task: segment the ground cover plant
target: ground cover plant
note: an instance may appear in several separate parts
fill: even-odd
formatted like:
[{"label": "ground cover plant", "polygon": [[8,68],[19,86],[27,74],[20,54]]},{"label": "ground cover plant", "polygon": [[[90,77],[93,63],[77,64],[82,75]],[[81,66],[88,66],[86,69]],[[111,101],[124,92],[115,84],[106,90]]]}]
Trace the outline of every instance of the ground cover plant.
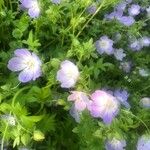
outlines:
[{"label": "ground cover plant", "polygon": [[0,0],[0,149],[3,150],[150,150],[150,0],[47,0]]}]

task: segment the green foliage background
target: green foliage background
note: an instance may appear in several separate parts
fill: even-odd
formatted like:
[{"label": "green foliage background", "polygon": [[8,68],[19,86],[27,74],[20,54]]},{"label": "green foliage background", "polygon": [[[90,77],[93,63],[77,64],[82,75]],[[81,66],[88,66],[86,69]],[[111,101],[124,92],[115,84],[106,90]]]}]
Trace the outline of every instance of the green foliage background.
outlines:
[{"label": "green foliage background", "polygon": [[[140,52],[136,53],[132,52],[127,46],[129,42],[128,40],[129,36],[133,36],[139,38],[143,35],[150,35],[149,21],[145,16],[141,16],[134,25],[130,27],[126,27],[115,21],[111,22],[103,19],[105,14],[113,10],[113,7],[119,3],[119,0],[103,0],[99,1],[87,0],[65,0],[59,5],[52,4],[51,0],[39,0],[41,12],[40,17],[36,19],[31,19],[26,12],[19,10],[19,0],[0,0],[0,115],[9,114],[13,115],[16,119],[16,126],[9,126],[5,120],[0,119],[0,133],[1,145],[5,146],[9,149],[17,149],[21,147],[28,147],[29,149],[44,150],[104,150],[104,140],[110,137],[117,137],[126,139],[128,144],[127,149],[131,150],[136,149],[135,147],[138,137],[149,132],[150,124],[150,110],[141,108],[139,102],[142,97],[149,96],[150,92],[150,78],[143,78],[138,73],[138,68],[141,67],[150,69],[150,57],[149,48],[145,48]],[[77,64],[81,73],[80,79],[74,89],[83,91],[91,94],[94,90],[109,86],[113,89],[120,87],[127,89],[130,94],[129,101],[131,105],[131,110],[121,109],[120,113],[110,126],[106,126],[100,119],[91,118],[86,110],[82,115],[80,124],[76,123],[73,118],[69,115],[69,110],[71,105],[67,100],[70,90],[60,88],[60,84],[56,80],[56,74],[59,68],[60,62],[66,59],[70,60]],[[10,72],[7,68],[7,62],[13,55],[15,49],[25,47],[38,54],[42,60],[43,64],[42,68],[43,72],[43,76],[34,82],[26,84],[19,83],[16,73]],[[133,61],[133,67],[131,73],[125,74],[119,67],[119,63],[111,56],[104,55],[102,56],[97,53],[95,48],[94,43],[100,36],[107,35],[112,39],[117,31],[122,35],[122,39],[116,45],[116,47],[123,47],[129,59]],[[86,8],[94,2],[97,6],[97,11],[92,15],[86,12]],[[149,0],[137,1],[143,7],[149,6]],[[37,132],[38,140],[34,137]]]}]

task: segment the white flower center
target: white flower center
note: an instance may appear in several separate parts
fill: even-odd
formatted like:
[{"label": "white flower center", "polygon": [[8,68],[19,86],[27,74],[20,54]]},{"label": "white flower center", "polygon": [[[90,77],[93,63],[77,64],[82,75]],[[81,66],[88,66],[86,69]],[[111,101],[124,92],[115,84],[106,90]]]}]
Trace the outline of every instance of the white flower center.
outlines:
[{"label": "white flower center", "polygon": [[100,47],[104,48],[108,48],[108,42],[104,40],[103,40],[99,42],[100,46]]}]

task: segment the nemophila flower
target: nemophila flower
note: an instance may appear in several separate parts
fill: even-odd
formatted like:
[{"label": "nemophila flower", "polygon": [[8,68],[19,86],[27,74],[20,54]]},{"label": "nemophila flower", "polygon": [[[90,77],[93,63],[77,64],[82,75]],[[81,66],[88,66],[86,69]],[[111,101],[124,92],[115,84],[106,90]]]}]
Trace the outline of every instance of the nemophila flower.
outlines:
[{"label": "nemophila flower", "polygon": [[144,47],[149,47],[150,45],[150,37],[145,36],[141,38],[140,41],[141,45]]},{"label": "nemophila flower", "polygon": [[125,54],[123,49],[115,49],[114,54],[115,58],[118,60],[122,61],[125,56],[126,58],[126,54]]},{"label": "nemophila flower", "polygon": [[125,0],[128,4],[132,3],[132,0]]},{"label": "nemophila flower", "polygon": [[16,118],[14,116],[10,115],[2,115],[2,120],[3,118],[6,122],[7,120],[7,123],[11,126],[15,126],[16,124]]},{"label": "nemophila flower", "polygon": [[118,32],[114,34],[114,38],[113,39],[115,43],[116,43],[121,40],[122,36],[119,32]]},{"label": "nemophila flower", "polygon": [[92,101],[89,106],[88,108],[92,116],[98,118],[102,118],[104,122],[104,123],[109,124],[111,123],[114,117],[118,114],[119,110],[119,103],[115,97],[111,95],[106,92],[101,90],[99,90],[95,91],[91,96],[91,99]]},{"label": "nemophila flower", "polygon": [[142,45],[140,41],[138,40],[134,40],[134,41],[130,43],[129,47],[130,47],[132,51],[140,51],[142,49]]},{"label": "nemophila flower", "polygon": [[38,56],[34,53],[32,53],[27,49],[17,49],[17,51],[16,49],[14,53],[15,55],[15,56],[9,60],[7,67],[12,71],[17,72],[21,71],[18,78],[20,82],[26,83],[27,82],[32,81],[30,80],[35,80],[39,77],[40,77],[42,73],[41,69],[41,65],[42,65],[41,61]]},{"label": "nemophila flower", "polygon": [[102,36],[99,40],[97,40],[95,44],[96,46],[96,48],[99,54],[101,54],[105,53],[109,55],[113,53],[114,49],[113,48],[113,44],[114,42],[106,36]]},{"label": "nemophila flower", "polygon": [[55,4],[60,4],[61,2],[61,0],[52,0],[52,3]]},{"label": "nemophila flower", "polygon": [[127,62],[122,62],[120,63],[120,67],[124,72],[129,73],[131,69],[131,62],[129,61],[125,61]]},{"label": "nemophila flower", "polygon": [[149,150],[150,148],[150,137],[148,137],[144,135],[138,139],[137,148],[137,150]]},{"label": "nemophila flower", "polygon": [[94,5],[92,5],[87,8],[87,12],[90,14],[94,14],[95,13],[97,9],[96,5],[92,4]]},{"label": "nemophila flower", "polygon": [[138,15],[140,12],[140,6],[136,4],[132,4],[130,8],[128,9],[129,15],[134,16]]},{"label": "nemophila flower", "polygon": [[126,107],[126,108],[130,108],[130,104],[127,102],[129,95],[129,94],[126,90],[118,89],[114,91],[114,95],[120,103]]},{"label": "nemophila flower", "polygon": [[141,68],[140,70],[139,68],[139,74],[143,77],[148,77],[149,76],[149,72],[146,70]]},{"label": "nemophila flower", "polygon": [[87,95],[85,94],[87,93],[77,91],[73,91],[71,92],[72,94],[68,96],[68,101],[70,101],[74,102],[75,109],[78,111],[83,111],[86,107],[87,109],[87,105],[88,106],[90,101]]},{"label": "nemophila flower", "polygon": [[145,108],[150,108],[150,97],[145,97],[140,100],[140,105]]},{"label": "nemophila flower", "polygon": [[64,88],[69,88],[74,87],[78,79],[80,74],[77,66],[70,61],[66,60],[61,63],[61,68],[57,73],[57,80],[61,83],[61,87]]},{"label": "nemophila flower", "polygon": [[126,141],[122,139],[122,140],[117,139],[115,138],[114,138],[110,140],[107,140],[105,146],[106,150],[125,150],[126,145]]},{"label": "nemophila flower", "polygon": [[28,13],[31,18],[35,18],[39,17],[40,13],[40,8],[37,0],[20,0],[21,4],[21,7],[27,9],[28,11]]},{"label": "nemophila flower", "polygon": [[118,17],[118,21],[124,25],[127,26],[132,26],[130,25],[134,24],[135,20],[132,16],[123,16],[119,18]]},{"label": "nemophila flower", "polygon": [[72,117],[74,118],[77,123],[81,122],[80,121],[80,118],[81,112],[77,111],[77,108],[76,110],[75,105],[72,105],[72,106],[69,112]]}]

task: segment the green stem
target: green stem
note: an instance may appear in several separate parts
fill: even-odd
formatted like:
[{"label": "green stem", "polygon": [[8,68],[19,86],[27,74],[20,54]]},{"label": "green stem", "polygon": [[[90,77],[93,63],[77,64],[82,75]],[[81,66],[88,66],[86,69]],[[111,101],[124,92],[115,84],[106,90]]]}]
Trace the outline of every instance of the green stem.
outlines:
[{"label": "green stem", "polygon": [[101,4],[96,11],[89,19],[84,25],[81,30],[80,30],[76,36],[77,37],[81,34],[84,29],[95,16],[100,10],[103,6],[105,1],[106,0],[103,0]]}]

